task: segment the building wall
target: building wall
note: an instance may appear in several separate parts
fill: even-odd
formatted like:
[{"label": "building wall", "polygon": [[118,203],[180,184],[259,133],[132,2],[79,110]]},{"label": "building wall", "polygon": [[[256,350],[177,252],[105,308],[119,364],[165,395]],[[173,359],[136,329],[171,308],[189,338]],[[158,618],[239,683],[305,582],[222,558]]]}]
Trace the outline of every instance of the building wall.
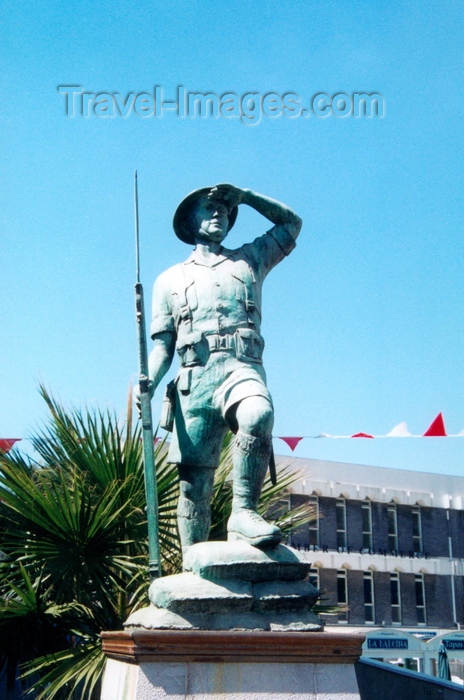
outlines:
[{"label": "building wall", "polygon": [[[424,578],[427,619],[427,623],[432,626],[453,627],[453,622],[452,596],[451,583],[451,576],[437,576],[424,574]],[[462,597],[459,604],[462,610]]]},{"label": "building wall", "polygon": [[[309,546],[309,530],[308,526],[303,526],[292,531],[291,540],[292,546],[303,549]],[[309,496],[300,494],[291,494],[290,501],[291,508],[296,508],[304,504],[309,501]]]},{"label": "building wall", "polygon": [[349,609],[348,614],[348,620],[350,624],[361,625],[365,623],[364,602],[363,571],[349,570],[347,571],[348,589],[348,605]]},{"label": "building wall", "polygon": [[402,624],[408,626],[417,626],[418,622],[417,615],[416,601],[415,584],[415,575],[408,573],[400,573],[400,584],[402,608]]},{"label": "building wall", "polygon": [[375,624],[378,625],[392,625],[392,620],[391,595],[390,588],[390,572],[374,572],[374,590],[375,612]]},{"label": "building wall", "polygon": [[373,546],[375,550],[388,549],[388,532],[387,509],[387,504],[383,503],[377,503],[373,502],[371,506],[372,518],[373,540]]},{"label": "building wall", "polygon": [[405,552],[409,552],[413,551],[413,527],[411,513],[412,509],[410,506],[399,504],[396,506],[397,514],[399,550]]},{"label": "building wall", "polygon": [[[372,537],[372,550],[363,549],[363,500],[356,498],[345,498],[347,546],[343,548],[337,547],[337,525],[336,508],[337,500],[345,497],[348,489],[340,485],[340,490],[332,495],[319,495],[319,547],[309,547],[309,527],[305,526],[293,532],[290,543],[307,554],[319,570],[319,584],[326,604],[337,605],[337,570],[344,569],[346,573],[348,597],[348,611],[344,615],[325,617],[328,624],[341,623],[358,626],[365,625],[364,571],[371,571],[373,575],[374,607],[374,625],[389,626],[456,628],[453,607],[451,572],[455,572],[454,581],[455,603],[457,622],[464,625],[464,561],[464,511],[456,509],[410,502],[410,492],[403,492],[390,482],[390,491],[395,493],[395,499],[371,501]],[[401,605],[401,622],[392,622],[391,575],[394,571],[399,574]],[[425,623],[417,617],[416,576],[423,576],[426,614]],[[393,506],[396,510],[398,549],[390,550],[388,512]],[[298,506],[321,492],[320,488],[312,490],[306,480],[306,493],[291,493],[291,506]],[[422,538],[420,552],[413,530],[413,513],[419,506],[420,510]],[[369,489],[378,496],[386,489]],[[449,537],[451,541],[452,563],[450,559]],[[429,495],[430,502],[435,498],[432,491]],[[462,492],[464,495],[464,479],[462,479]]]},{"label": "building wall", "polygon": [[449,553],[448,546],[448,524],[445,509],[425,507],[421,508],[422,528],[424,547],[431,557],[448,557]]},{"label": "building wall", "polygon": [[[449,558],[448,532],[451,536],[453,554],[455,558],[464,558],[464,512],[450,510],[450,520],[448,525],[447,510],[439,508],[421,507],[422,541],[422,555],[428,558],[440,557]],[[321,549],[337,550],[336,503],[338,499],[321,496],[319,500],[319,540]],[[398,556],[411,557],[414,548],[412,511],[418,506],[396,504],[398,538]],[[389,552],[388,525],[388,508],[390,504],[375,502],[371,502],[373,549],[382,553]],[[350,553],[354,551],[359,552],[362,548],[362,500],[346,500],[347,542]],[[306,526],[292,533],[292,544],[303,547],[309,544],[309,532]],[[291,506],[295,507],[307,501],[310,496],[301,494],[291,494]]]},{"label": "building wall", "polygon": [[449,524],[452,541],[452,553],[455,558],[464,558],[464,539],[463,535],[464,531],[464,511],[451,509],[449,512],[450,516],[450,520]]},{"label": "building wall", "polygon": [[457,622],[462,626],[464,626],[464,577],[460,576],[454,576],[454,582],[455,594],[457,603],[456,610],[456,614]]},{"label": "building wall", "polygon": [[356,500],[357,501],[346,500],[347,528],[347,537],[348,545],[353,551],[358,551],[363,548],[362,529],[362,521],[361,502]]},{"label": "building wall", "polygon": [[321,602],[324,605],[334,606],[338,604],[337,591],[337,571],[333,569],[320,568],[319,573],[319,584],[322,595]]},{"label": "building wall", "polygon": [[330,550],[334,550],[337,548],[336,533],[336,499],[334,498],[321,497],[319,500],[319,506],[320,516],[319,520],[320,534],[320,543],[322,547],[326,547]]}]

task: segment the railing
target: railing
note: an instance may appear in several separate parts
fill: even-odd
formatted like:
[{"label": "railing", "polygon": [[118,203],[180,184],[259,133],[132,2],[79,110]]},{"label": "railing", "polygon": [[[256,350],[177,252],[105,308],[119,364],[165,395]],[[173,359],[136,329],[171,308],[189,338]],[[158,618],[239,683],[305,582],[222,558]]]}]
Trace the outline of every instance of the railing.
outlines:
[{"label": "railing", "polygon": [[429,675],[396,667],[390,664],[362,658],[355,666],[361,700],[464,700],[464,687]]}]

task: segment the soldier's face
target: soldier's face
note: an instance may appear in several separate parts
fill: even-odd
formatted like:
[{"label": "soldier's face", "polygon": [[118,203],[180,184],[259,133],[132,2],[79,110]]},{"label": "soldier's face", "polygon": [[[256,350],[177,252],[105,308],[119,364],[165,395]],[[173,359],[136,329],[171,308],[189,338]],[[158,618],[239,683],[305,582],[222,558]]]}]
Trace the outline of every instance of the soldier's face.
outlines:
[{"label": "soldier's face", "polygon": [[224,240],[228,232],[229,219],[228,216],[228,208],[223,202],[206,197],[203,197],[197,202],[194,214],[196,225],[198,232],[197,236],[200,240],[204,240],[219,243]]}]

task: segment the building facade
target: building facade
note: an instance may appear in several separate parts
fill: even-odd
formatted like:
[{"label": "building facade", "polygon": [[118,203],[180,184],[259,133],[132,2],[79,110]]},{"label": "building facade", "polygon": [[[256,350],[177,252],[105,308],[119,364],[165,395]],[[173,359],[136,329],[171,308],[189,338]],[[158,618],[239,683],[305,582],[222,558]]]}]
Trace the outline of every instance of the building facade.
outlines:
[{"label": "building facade", "polygon": [[292,458],[291,467],[301,472],[303,476],[294,486],[289,498],[292,507],[309,501],[314,505],[315,518],[310,524],[292,533],[290,544],[300,550],[312,563],[312,580],[322,593],[322,603],[344,607],[337,615],[323,616],[327,625],[366,627],[398,627],[428,636],[459,630],[464,623],[464,478],[411,471]]}]

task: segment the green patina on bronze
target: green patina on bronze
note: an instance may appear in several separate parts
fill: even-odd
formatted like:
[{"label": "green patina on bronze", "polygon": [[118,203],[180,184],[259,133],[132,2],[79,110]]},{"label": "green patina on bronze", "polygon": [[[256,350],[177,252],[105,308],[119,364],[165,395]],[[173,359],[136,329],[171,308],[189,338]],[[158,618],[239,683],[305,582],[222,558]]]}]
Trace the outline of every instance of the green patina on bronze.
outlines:
[{"label": "green patina on bronze", "polygon": [[[171,365],[176,348],[181,366],[175,381],[169,386],[163,412],[163,427],[173,430],[168,460],[179,465],[180,487],[178,520],[183,549],[207,540],[210,527],[210,503],[214,474],[225,432],[230,429],[235,433],[232,514],[228,524],[228,540],[242,540],[261,548],[277,546],[281,538],[280,530],[257,514],[256,508],[272,449],[273,407],[262,362],[264,342],[260,332],[262,284],[269,271],[294,249],[302,220],[285,205],[251,191],[227,184],[194,191],[178,206],[173,223],[176,236],[195,247],[189,258],[160,275],[154,286],[151,331],[154,344],[149,360],[150,390],[152,394]],[[235,220],[240,205],[249,205],[274,225],[267,233],[236,249],[225,248],[222,244]]]}]

